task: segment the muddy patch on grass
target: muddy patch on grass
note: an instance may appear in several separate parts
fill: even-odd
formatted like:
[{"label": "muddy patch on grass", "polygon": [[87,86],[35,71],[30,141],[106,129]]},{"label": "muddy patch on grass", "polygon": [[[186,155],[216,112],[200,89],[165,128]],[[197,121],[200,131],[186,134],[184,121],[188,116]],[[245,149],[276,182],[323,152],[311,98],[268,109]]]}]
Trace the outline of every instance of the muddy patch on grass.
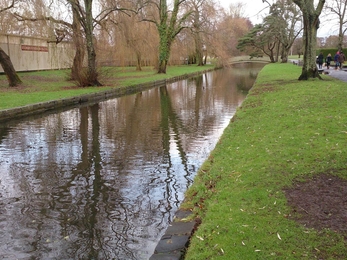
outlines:
[{"label": "muddy patch on grass", "polygon": [[278,87],[273,86],[268,84],[266,84],[261,87],[256,88],[252,89],[249,93],[249,95],[255,95],[255,96],[265,93],[270,92],[274,92],[278,91]]},{"label": "muddy patch on grass", "polygon": [[293,187],[285,190],[285,193],[289,204],[293,209],[293,215],[298,222],[310,228],[314,228],[320,230],[327,228],[342,234],[345,237],[347,237],[347,181],[336,176],[326,174],[322,174],[304,182],[296,182]]}]

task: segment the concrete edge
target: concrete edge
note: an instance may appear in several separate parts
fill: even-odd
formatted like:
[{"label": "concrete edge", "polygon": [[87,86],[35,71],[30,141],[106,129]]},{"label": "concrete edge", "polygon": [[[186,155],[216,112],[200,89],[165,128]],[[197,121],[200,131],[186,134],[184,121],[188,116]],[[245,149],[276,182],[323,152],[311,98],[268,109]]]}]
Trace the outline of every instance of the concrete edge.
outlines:
[{"label": "concrete edge", "polygon": [[194,220],[187,221],[187,218],[193,213],[189,210],[185,210],[179,209],[176,213],[173,222],[170,224],[165,233],[161,238],[156,247],[154,252],[150,258],[150,260],[179,260],[183,259],[187,248],[188,248],[190,239],[197,227],[199,223]]}]

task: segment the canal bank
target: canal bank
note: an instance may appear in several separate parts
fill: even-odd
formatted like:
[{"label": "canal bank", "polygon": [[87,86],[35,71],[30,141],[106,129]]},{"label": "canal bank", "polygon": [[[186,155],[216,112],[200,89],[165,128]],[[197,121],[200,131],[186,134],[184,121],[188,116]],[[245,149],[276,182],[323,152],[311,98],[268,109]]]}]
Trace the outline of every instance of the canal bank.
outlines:
[{"label": "canal bank", "polygon": [[95,103],[103,101],[109,99],[119,97],[126,95],[137,93],[151,88],[164,86],[170,83],[189,78],[206,73],[206,72],[215,70],[216,68],[209,69],[192,73],[161,80],[135,85],[124,87],[114,88],[109,90],[88,94],[81,95],[68,98],[64,98],[50,101],[31,104],[24,106],[7,109],[0,110],[0,122],[3,122],[9,120],[17,119],[32,115],[38,114],[49,113],[55,110],[70,109],[70,108],[88,103]]},{"label": "canal bank", "polygon": [[[187,208],[183,206],[176,212],[172,222],[171,222],[169,226],[157,245],[150,259],[151,260],[180,260],[184,258],[188,245],[189,247],[190,240],[192,236],[197,229],[201,222],[199,217],[196,217],[191,208]],[[237,66],[243,63],[248,63],[245,61],[234,61],[232,64]],[[269,64],[265,61],[260,61],[259,63]]]},{"label": "canal bank", "polygon": [[[200,170],[186,194],[186,198],[180,209],[192,212],[191,217],[183,220],[200,219],[201,224],[191,238],[185,259],[267,259],[271,258],[312,259],[342,259],[347,253],[345,237],[346,224],[344,220],[346,204],[337,204],[347,188],[347,172],[346,165],[347,151],[343,147],[347,147],[346,131],[347,119],[345,115],[346,108],[347,86],[345,82],[331,78],[345,79],[346,72],[331,73],[331,77],[323,74],[324,80],[302,81],[297,80],[302,68],[289,64],[272,64],[265,67],[258,76],[256,83],[224,132],[218,144]],[[152,259],[181,259],[173,256],[164,256]],[[326,220],[327,213],[331,222]],[[336,189],[335,184],[342,184]]]}]

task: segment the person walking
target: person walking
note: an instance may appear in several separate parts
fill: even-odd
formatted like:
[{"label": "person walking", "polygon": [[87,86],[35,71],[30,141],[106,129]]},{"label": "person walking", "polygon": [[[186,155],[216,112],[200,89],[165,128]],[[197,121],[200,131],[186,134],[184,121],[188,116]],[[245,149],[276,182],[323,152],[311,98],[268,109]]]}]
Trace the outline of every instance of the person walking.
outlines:
[{"label": "person walking", "polygon": [[321,54],[319,54],[317,59],[318,63],[318,69],[322,69],[323,61],[324,61],[324,57],[322,52],[319,53]]},{"label": "person walking", "polygon": [[346,58],[343,52],[341,51],[339,55],[339,67],[341,71],[343,67],[343,63],[345,62]]},{"label": "person walking", "polygon": [[332,61],[332,57],[330,53],[329,53],[326,58],[326,62],[325,60],[327,69],[331,68],[330,67],[331,61]]},{"label": "person walking", "polygon": [[339,67],[339,51],[337,51],[334,57],[335,69],[336,71]]}]

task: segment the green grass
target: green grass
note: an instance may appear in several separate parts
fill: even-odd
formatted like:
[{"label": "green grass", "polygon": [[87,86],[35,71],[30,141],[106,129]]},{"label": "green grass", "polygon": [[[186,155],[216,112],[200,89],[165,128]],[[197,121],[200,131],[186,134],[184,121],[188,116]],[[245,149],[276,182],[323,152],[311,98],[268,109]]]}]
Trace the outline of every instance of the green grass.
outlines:
[{"label": "green grass", "polygon": [[288,206],[284,190],[292,185],[294,181],[307,179],[321,173],[329,173],[347,179],[347,145],[347,83],[323,75],[324,80],[297,81],[302,68],[289,64],[270,64],[265,66],[258,76],[255,85],[225,131],[215,149],[201,168],[192,185],[186,193],[186,198],[181,207],[193,209],[195,215],[201,218],[202,222],[192,239],[185,259],[344,259],[347,254],[347,243],[341,234],[328,230],[318,230],[307,228],[288,217],[293,210]]},{"label": "green grass", "polygon": [[100,87],[88,87],[82,88],[76,87],[75,82],[68,80],[70,71],[66,70],[28,72],[18,73],[23,82],[22,86],[14,88],[8,87],[8,83],[5,74],[0,75],[0,110],[41,102],[65,98],[103,91],[115,88],[125,87],[154,81],[161,80],[205,70],[212,69],[213,65],[200,66],[190,65],[183,65],[181,66],[168,66],[166,74],[157,74],[155,70],[151,67],[144,67],[142,71],[136,71],[134,67],[109,67],[100,69],[100,80],[104,86]]}]

